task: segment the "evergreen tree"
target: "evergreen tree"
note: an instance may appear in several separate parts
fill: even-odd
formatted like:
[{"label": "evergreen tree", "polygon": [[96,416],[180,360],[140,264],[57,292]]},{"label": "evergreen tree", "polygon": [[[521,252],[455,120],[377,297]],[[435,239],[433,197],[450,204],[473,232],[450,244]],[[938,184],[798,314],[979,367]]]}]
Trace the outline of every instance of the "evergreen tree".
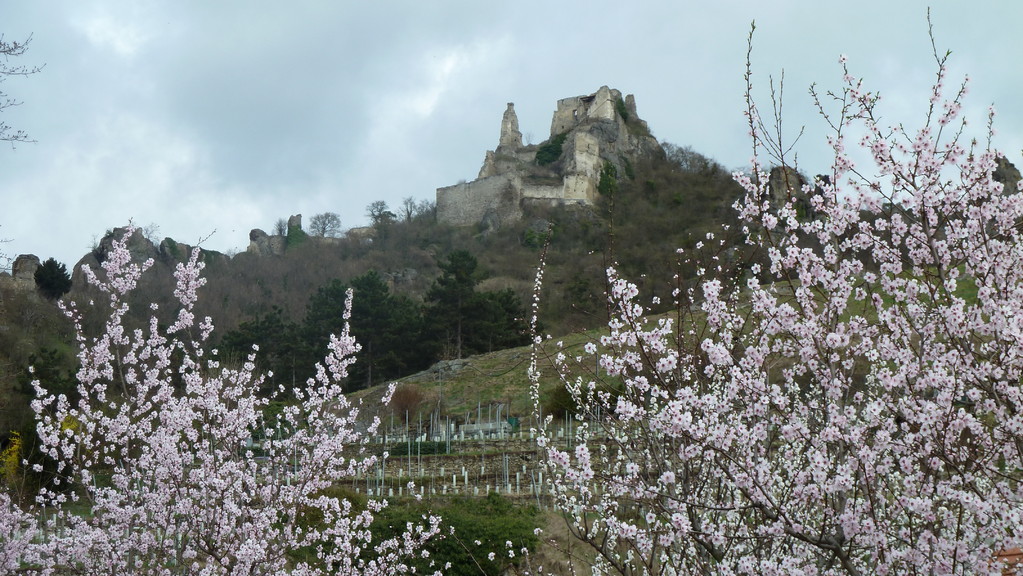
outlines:
[{"label": "evergreen tree", "polygon": [[339,280],[335,279],[325,285],[320,287],[310,299],[307,305],[306,315],[301,328],[301,335],[304,345],[304,352],[307,356],[310,363],[314,362],[317,354],[322,354],[329,342],[329,335],[338,331],[344,324],[343,314],[345,309],[346,294],[348,286]]},{"label": "evergreen tree", "polygon": [[449,253],[445,262],[439,264],[442,274],[434,283],[425,297],[431,306],[429,313],[431,328],[437,337],[451,347],[450,353],[456,358],[463,358],[465,335],[471,331],[473,321],[482,316],[480,308],[482,303],[476,296],[476,287],[480,280],[477,259],[464,249]]},{"label": "evergreen tree", "polygon": [[427,301],[430,305],[427,315],[430,328],[436,341],[446,343],[448,347],[447,353],[457,358],[528,343],[528,332],[525,320],[525,311],[518,296],[509,289],[496,292],[477,292],[476,288],[483,276],[478,269],[478,261],[468,251],[453,251],[440,266],[442,274],[427,293]]},{"label": "evergreen tree", "polygon": [[221,349],[225,356],[242,361],[253,351],[253,345],[257,345],[259,349],[256,359],[256,366],[259,371],[269,374],[260,392],[267,395],[280,384],[284,384],[288,390],[303,382],[314,374],[312,362],[307,362],[305,344],[299,336],[299,330],[296,324],[284,318],[282,309],[274,306],[270,313],[258,316],[254,319],[240,324],[237,329],[227,333],[222,340]]},{"label": "evergreen tree", "polygon": [[41,347],[37,352],[29,355],[28,362],[19,378],[19,383],[22,393],[34,395],[35,391],[31,383],[36,380],[43,384],[47,389],[64,395],[72,401],[77,400],[78,396],[76,374],[78,369],[74,360],[69,358],[59,349],[46,347]]},{"label": "evergreen tree", "polygon": [[529,328],[525,309],[519,296],[510,288],[493,292],[483,292],[478,295],[483,301],[484,314],[479,323],[481,329],[475,333],[472,344],[474,349],[487,352],[529,344]]},{"label": "evergreen tree", "polygon": [[[432,347],[422,336],[422,310],[420,305],[405,297],[392,294],[383,278],[374,270],[351,280],[353,295],[350,331],[359,340],[361,349],[356,355],[357,361],[349,370],[349,391],[358,389],[401,376],[426,367],[433,358]],[[302,334],[311,358],[322,354],[329,340],[329,335],[336,332],[342,321],[348,286],[339,280],[335,280],[318,291],[310,301]]]},{"label": "evergreen tree", "polygon": [[65,294],[70,290],[72,282],[71,277],[63,263],[59,263],[52,257],[46,260],[35,272],[34,279],[39,292],[48,299],[52,300],[56,300]]}]

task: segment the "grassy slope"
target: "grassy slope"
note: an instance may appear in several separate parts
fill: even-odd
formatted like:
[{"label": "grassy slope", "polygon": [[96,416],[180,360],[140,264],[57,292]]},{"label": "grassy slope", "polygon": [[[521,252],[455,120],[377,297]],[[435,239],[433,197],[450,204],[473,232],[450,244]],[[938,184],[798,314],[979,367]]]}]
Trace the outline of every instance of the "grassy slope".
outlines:
[{"label": "grassy slope", "polygon": [[[457,360],[440,362],[429,370],[397,380],[398,386],[414,385],[423,393],[424,399],[419,411],[426,413],[439,406],[441,415],[459,417],[471,412],[474,418],[479,405],[485,412],[488,405],[502,403],[510,408],[503,412],[525,419],[533,412],[533,406],[529,396],[530,384],[527,372],[531,358],[531,346],[523,346]],[[584,343],[598,340],[602,329],[594,329],[546,341],[537,362],[541,375],[541,392],[545,393],[560,384],[552,364],[552,359],[557,350],[557,342],[563,342],[565,354],[581,353]],[[370,406],[376,405],[388,386],[382,385],[353,394],[354,398],[362,399]]]},{"label": "grassy slope", "polygon": [[[457,360],[442,362],[423,372],[406,377],[397,381],[398,386],[416,385],[426,397],[419,410],[426,413],[438,407],[441,414],[455,417],[475,412],[481,404],[485,412],[488,405],[502,403],[510,407],[510,415],[526,418],[533,412],[533,406],[529,394],[530,385],[527,372],[531,358],[531,346],[523,346]],[[600,336],[607,333],[607,326],[574,332],[565,336],[545,340],[536,363],[541,373],[541,394],[548,393],[560,384],[551,359],[559,351],[558,343],[563,344],[562,350],[569,358],[582,354],[582,346],[588,342],[599,342]],[[876,311],[871,307],[863,308],[863,303],[850,303],[839,320],[846,323],[853,314],[864,315],[868,322],[876,322]],[[966,300],[968,304],[976,303],[977,287],[971,278],[962,278],[954,295]],[[377,386],[355,396],[376,400],[382,396],[386,386]],[[778,295],[783,298],[791,297],[792,287],[780,282],[777,286]],[[648,320],[655,322],[659,316],[653,314]],[[894,303],[889,298],[885,300],[885,307]],[[585,370],[579,369],[572,376],[580,374]]]}]

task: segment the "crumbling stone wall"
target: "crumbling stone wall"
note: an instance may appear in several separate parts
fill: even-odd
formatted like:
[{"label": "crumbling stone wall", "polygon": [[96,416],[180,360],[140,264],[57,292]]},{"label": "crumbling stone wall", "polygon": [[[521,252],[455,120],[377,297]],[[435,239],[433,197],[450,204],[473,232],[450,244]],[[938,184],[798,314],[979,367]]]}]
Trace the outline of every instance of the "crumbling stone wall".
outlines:
[{"label": "crumbling stone wall", "polygon": [[41,265],[39,257],[32,254],[24,254],[18,256],[14,261],[12,265],[12,276],[16,283],[31,286],[35,286],[35,273]]},{"label": "crumbling stone wall", "polygon": [[578,96],[559,100],[552,120],[551,131],[552,136],[572,130],[587,120],[615,120],[617,116],[615,108],[616,101],[622,98],[620,91],[603,86],[596,93],[586,96]]},{"label": "crumbling stone wall", "polygon": [[439,221],[457,225],[475,224],[481,222],[489,212],[498,217],[501,221],[516,220],[521,217],[519,185],[511,174],[502,174],[482,178],[469,182],[464,182],[437,190],[437,212]]}]

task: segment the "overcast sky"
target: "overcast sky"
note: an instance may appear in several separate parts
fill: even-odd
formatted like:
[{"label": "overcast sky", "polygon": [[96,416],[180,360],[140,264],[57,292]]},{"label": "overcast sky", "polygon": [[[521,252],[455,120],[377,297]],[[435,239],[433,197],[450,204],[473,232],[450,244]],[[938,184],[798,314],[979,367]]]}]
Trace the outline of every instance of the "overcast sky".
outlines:
[{"label": "overcast sky", "polygon": [[[639,113],[659,140],[690,146],[730,168],[745,168],[750,155],[742,113],[746,35],[755,19],[754,82],[765,98],[768,77],[785,71],[787,127],[807,126],[799,149],[800,165],[809,173],[827,168],[822,129],[806,90],[813,81],[825,88],[840,86],[839,56],[846,53],[851,71],[885,96],[885,117],[912,125],[920,119],[935,68],[927,33],[926,4],[911,1],[725,0],[643,2],[461,1],[61,1],[36,2],[0,0],[0,31],[8,41],[32,36],[30,51],[15,64],[45,65],[34,77],[7,79],[0,88],[24,104],[1,112],[4,122],[28,132],[36,143],[0,148],[0,237],[12,239],[0,249],[9,255],[31,253],[73,264],[105,230],[129,222],[158,225],[162,235],[190,244],[210,235],[204,246],[223,251],[246,249],[251,228],[271,229],[275,220],[293,214],[340,213],[345,228],[366,224],[365,206],[378,199],[395,206],[406,196],[432,200],[436,188],[476,177],[486,150],[496,147],[504,105],[514,101],[523,135],[534,144],[547,139],[557,99],[595,92],[603,84],[635,95]],[[966,112],[980,130],[989,103],[998,109],[996,145],[1023,167],[1023,76],[1018,65],[1023,53],[1023,2],[930,1],[938,48],[952,50],[952,77],[971,76]]]}]

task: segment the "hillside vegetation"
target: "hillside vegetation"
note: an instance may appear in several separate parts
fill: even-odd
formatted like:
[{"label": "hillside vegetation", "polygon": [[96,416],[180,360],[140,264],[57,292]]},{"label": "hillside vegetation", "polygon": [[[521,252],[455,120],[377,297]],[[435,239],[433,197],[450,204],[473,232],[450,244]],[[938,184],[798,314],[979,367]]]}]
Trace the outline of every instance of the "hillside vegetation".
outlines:
[{"label": "hillside vegetation", "polygon": [[[529,207],[522,221],[487,230],[438,224],[429,202],[395,216],[381,201],[368,207],[375,221],[371,235],[319,238],[300,230],[288,235],[287,250],[279,256],[204,254],[206,283],[196,313],[212,316],[217,331],[214,337],[227,360],[242,361],[253,343],[262,344],[261,367],[275,372],[274,385],[308,376],[326,334],[341,327],[323,316],[339,312],[344,287],[369,284],[389,314],[369,327],[356,295],[356,317],[352,319],[353,335],[365,344],[353,375],[353,389],[412,374],[438,362],[526,343],[525,321],[536,269],[546,244],[547,264],[540,319],[544,333],[570,334],[606,323],[605,268],[616,261],[629,263],[622,272],[641,281],[641,289],[668,303],[675,274],[691,275],[673,260],[673,248],[692,246],[709,231],[732,219],[731,205],[741,192],[725,168],[691,149],[665,144],[666,157],[653,156],[601,179],[601,200],[594,206]],[[69,325],[52,302],[33,294],[5,292],[0,311],[0,431],[16,430],[30,424],[28,365],[36,364],[36,374],[46,386],[74,395],[74,348]],[[437,292],[458,253],[475,261],[471,289],[482,296],[495,320],[475,328],[488,334],[506,331],[502,338],[472,339],[467,333],[460,349],[451,325],[453,310]],[[139,261],[150,256],[156,261],[133,296],[139,320],[149,312],[147,302],[159,302],[166,321],[177,311],[171,306],[174,266],[188,256],[188,247],[166,239],[159,248],[139,235],[130,244]],[[82,263],[97,267],[116,232],[112,231],[76,266],[74,286],[64,301],[101,301],[100,295],[89,291],[77,270]],[[505,383],[522,363],[522,351],[508,368],[480,368]],[[92,334],[101,331],[96,316],[83,307],[83,323]],[[456,410],[485,398],[454,400],[453,391],[448,396]],[[467,318],[480,318],[482,307],[464,313]],[[490,387],[496,401],[503,387]]]}]

